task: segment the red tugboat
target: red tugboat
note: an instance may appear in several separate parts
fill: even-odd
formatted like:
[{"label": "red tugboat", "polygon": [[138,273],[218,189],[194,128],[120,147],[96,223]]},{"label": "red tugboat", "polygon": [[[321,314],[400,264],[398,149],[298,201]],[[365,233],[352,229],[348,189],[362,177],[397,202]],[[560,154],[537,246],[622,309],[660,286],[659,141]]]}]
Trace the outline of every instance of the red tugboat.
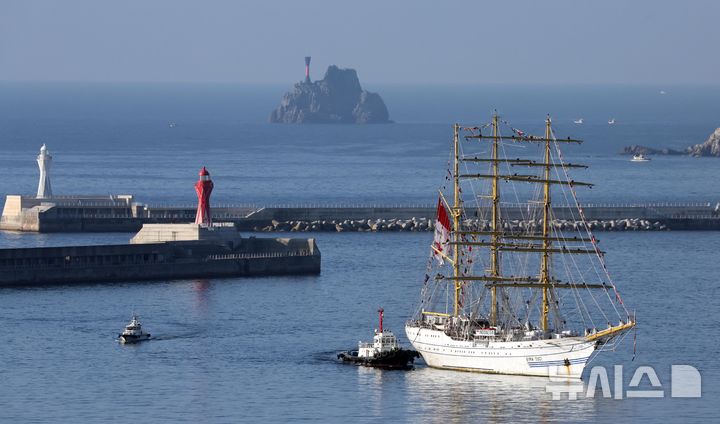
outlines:
[{"label": "red tugboat", "polygon": [[400,348],[396,336],[389,330],[383,329],[383,317],[384,311],[382,308],[378,310],[379,316],[379,329],[375,329],[373,343],[359,342],[358,346],[358,350],[347,351],[339,353],[337,357],[345,362],[364,366],[388,369],[411,369],[415,359],[420,356],[417,351]]}]

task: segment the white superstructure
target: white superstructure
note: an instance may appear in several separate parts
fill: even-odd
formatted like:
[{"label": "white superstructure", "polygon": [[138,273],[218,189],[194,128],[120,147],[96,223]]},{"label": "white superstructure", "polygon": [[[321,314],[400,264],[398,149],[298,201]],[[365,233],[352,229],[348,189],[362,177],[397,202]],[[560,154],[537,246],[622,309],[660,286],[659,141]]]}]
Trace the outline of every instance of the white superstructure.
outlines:
[{"label": "white superstructure", "polygon": [[52,157],[49,153],[45,144],[41,146],[40,152],[37,158],[37,162],[39,167],[40,173],[37,195],[37,199],[48,199],[53,197],[52,190],[49,174],[52,162]]},{"label": "white superstructure", "polygon": [[392,353],[400,348],[395,335],[389,330],[381,330],[375,329],[375,332],[372,343],[369,343],[360,341],[358,344],[358,358],[375,358],[385,353]]}]

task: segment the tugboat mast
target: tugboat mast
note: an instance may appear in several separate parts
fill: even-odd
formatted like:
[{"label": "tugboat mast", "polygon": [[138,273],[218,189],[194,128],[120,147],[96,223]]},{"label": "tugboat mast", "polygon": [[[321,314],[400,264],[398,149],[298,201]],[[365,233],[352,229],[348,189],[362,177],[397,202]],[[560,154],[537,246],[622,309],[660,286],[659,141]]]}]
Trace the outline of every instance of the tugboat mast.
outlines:
[{"label": "tugboat mast", "polygon": [[384,310],[385,309],[381,308],[379,310],[378,308],[379,318],[379,332],[382,333],[383,333],[383,320]]}]

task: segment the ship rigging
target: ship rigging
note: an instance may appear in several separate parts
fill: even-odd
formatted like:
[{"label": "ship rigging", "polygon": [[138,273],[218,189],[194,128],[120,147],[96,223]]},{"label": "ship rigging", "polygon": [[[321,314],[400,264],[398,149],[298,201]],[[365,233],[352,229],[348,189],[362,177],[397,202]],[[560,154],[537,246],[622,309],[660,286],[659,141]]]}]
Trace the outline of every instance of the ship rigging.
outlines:
[{"label": "ship rigging", "polygon": [[[512,127],[495,113],[490,123],[469,127],[454,124],[452,150],[445,187],[440,191],[436,229],[418,311],[405,327],[408,337],[430,367],[510,374],[580,377],[587,362],[596,351],[615,342],[635,326],[635,318],[628,312],[607,270],[603,253],[587,225],[579,225],[575,234],[566,234],[553,225],[553,188],[560,188],[565,201],[573,206],[579,222],[587,223],[577,198],[575,187],[592,187],[592,184],[573,180],[569,175],[570,169],[584,169],[585,165],[564,162],[560,144],[581,144],[581,140],[556,137],[550,117],[546,118],[544,136],[534,136]],[[528,223],[521,231],[511,230],[503,210],[508,205],[504,198],[513,196],[516,205],[522,205],[523,221]],[[537,159],[519,158],[507,152],[522,148],[524,153],[534,147],[540,151]],[[511,135],[502,135],[503,125],[511,128]],[[447,185],[451,185],[451,203],[446,199]],[[490,182],[478,188],[477,181]]]}]

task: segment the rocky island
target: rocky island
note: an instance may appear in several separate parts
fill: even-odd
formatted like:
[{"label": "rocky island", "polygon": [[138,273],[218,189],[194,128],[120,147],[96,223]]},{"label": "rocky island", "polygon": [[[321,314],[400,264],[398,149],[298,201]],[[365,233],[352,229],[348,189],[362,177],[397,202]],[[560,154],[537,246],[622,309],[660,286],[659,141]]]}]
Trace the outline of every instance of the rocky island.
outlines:
[{"label": "rocky island", "polygon": [[696,157],[720,157],[720,128],[717,128],[704,143],[698,144],[688,147],[682,151],[670,149],[657,149],[645,146],[637,145],[628,146],[623,149],[621,154],[630,154],[635,155],[639,154],[648,155],[686,155]]},{"label": "rocky island", "polygon": [[270,123],[353,123],[357,124],[390,123],[388,110],[380,95],[362,89],[356,71],[352,69],[342,69],[334,65],[329,66],[322,80],[311,82],[309,76],[309,58],[306,58],[306,76],[305,81],[296,83],[293,90],[285,94],[278,108],[271,113],[269,119]]},{"label": "rocky island", "polygon": [[631,145],[623,148],[620,154],[629,155],[682,155],[687,154],[683,151],[681,151],[667,148],[659,149],[641,145]]}]

